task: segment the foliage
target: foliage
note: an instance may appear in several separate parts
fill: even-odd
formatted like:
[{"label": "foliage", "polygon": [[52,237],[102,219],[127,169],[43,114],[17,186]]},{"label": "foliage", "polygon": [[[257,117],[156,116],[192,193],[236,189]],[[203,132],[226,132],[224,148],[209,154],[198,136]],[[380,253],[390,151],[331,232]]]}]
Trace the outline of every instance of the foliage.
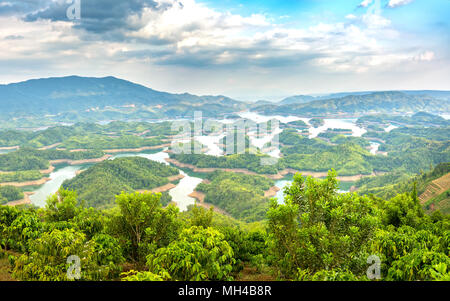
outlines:
[{"label": "foliage", "polygon": [[178,208],[170,205],[166,208],[162,208],[160,201],[160,194],[146,193],[138,193],[128,194],[122,193],[116,197],[116,201],[119,211],[112,216],[109,225],[111,233],[118,238],[129,259],[139,262],[142,262],[147,254],[154,251],[158,248],[166,246],[178,236],[179,229],[181,225],[177,218],[178,212]]},{"label": "foliage", "polygon": [[95,245],[93,241],[86,241],[84,234],[71,229],[59,230],[56,229],[51,232],[45,232],[40,237],[35,240],[30,241],[30,246],[29,255],[25,254],[21,255],[15,262],[15,266],[13,272],[13,276],[22,280],[45,281],[65,281],[70,280],[67,276],[67,272],[73,263],[67,262],[68,257],[74,255],[80,257],[81,269],[81,280],[98,280],[102,279],[108,275],[109,271],[108,267],[98,265],[95,259],[96,254],[95,249]]},{"label": "foliage", "polygon": [[190,281],[211,280],[219,281],[222,280],[231,280],[232,265],[236,262],[233,256],[233,250],[225,240],[223,234],[212,228],[194,227],[183,230],[178,239],[170,244],[166,247],[158,249],[155,253],[152,253],[147,256],[147,262],[150,272],[159,275],[164,275],[169,274],[172,280]]},{"label": "foliage", "polygon": [[[64,182],[62,186],[66,189],[77,191],[78,195],[78,201],[83,203],[88,206],[101,207],[109,207],[113,205],[114,197],[122,192],[131,192],[141,189],[149,190],[169,183],[168,177],[179,174],[177,169],[158,162],[139,157],[130,157],[128,158],[120,158],[113,160],[108,160],[95,165],[72,179]],[[168,203],[169,199],[165,195],[165,203]]]},{"label": "foliage", "polygon": [[196,190],[205,193],[205,202],[215,205],[229,213],[235,218],[249,222],[256,221],[263,219],[268,208],[268,198],[264,197],[264,191],[269,189],[274,185],[273,181],[263,177],[235,173],[223,172],[215,172],[206,178],[212,182],[208,184],[202,183],[197,186]]},{"label": "foliage", "polygon": [[19,188],[12,186],[4,185],[6,186],[0,186],[0,205],[2,204],[6,204],[7,202],[14,201],[22,199],[24,195],[20,188]]}]

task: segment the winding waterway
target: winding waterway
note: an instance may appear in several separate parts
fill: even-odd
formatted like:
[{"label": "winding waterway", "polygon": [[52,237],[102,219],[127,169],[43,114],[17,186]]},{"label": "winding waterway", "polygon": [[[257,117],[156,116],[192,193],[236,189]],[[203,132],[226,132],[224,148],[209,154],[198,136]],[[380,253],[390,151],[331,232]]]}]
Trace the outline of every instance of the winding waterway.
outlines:
[{"label": "winding waterway", "polygon": [[[64,181],[75,177],[78,171],[85,168],[90,165],[81,165],[65,166],[58,168],[49,175],[50,181],[38,188],[30,198],[33,204],[40,207],[45,206],[45,202],[48,196],[56,192]],[[184,176],[175,187],[168,192],[174,201],[182,211],[186,210],[188,206],[195,203],[195,199],[189,196],[203,179],[188,174],[181,170],[180,171]],[[356,125],[356,119],[324,119],[324,125],[317,128],[309,127],[310,138],[316,137],[321,133],[331,128],[344,129],[348,129],[352,131],[352,135],[359,137],[364,134],[366,130]],[[294,116],[266,116],[251,112],[239,113],[240,118],[245,118],[259,123],[268,121],[272,119],[277,119],[282,123],[286,123],[299,120],[302,120],[309,125],[309,118],[301,118]],[[207,154],[217,156],[223,155],[223,151],[218,145],[224,134],[219,135],[203,136],[196,136],[195,139],[204,145],[208,147]],[[132,157],[134,156],[143,157],[160,163],[169,164],[164,160],[170,157],[167,152],[162,151],[154,153],[119,153],[110,158],[110,160],[123,157]],[[249,133],[250,140],[251,144],[261,149],[267,143],[272,141],[275,135],[280,133],[281,129],[278,128],[271,134],[261,137],[255,137],[254,133]],[[281,204],[284,201],[283,192],[284,187],[292,182],[292,176],[276,182],[276,186],[281,189],[276,196]],[[370,151],[372,154],[376,154],[380,145],[379,143],[371,142]],[[280,157],[280,150],[272,150],[269,155],[276,157]],[[386,131],[396,128],[395,126],[390,126]],[[5,153],[11,150],[0,150],[0,153]],[[229,123],[233,120],[224,120],[223,123]],[[348,190],[342,190],[339,192],[345,192]]]},{"label": "winding waterway", "polygon": [[[38,189],[34,191],[34,194],[30,196],[30,199],[35,206],[44,207],[46,203],[46,199],[57,191],[64,181],[75,177],[77,172],[82,169],[87,167],[87,165],[74,165],[72,166],[67,166],[57,169],[49,175],[50,181],[47,182]],[[189,196],[203,179],[191,176],[180,170],[180,173],[184,176],[174,188],[168,192],[181,211],[185,211],[189,205],[195,204],[195,199]],[[113,160],[117,158],[130,157],[142,157],[154,161],[170,165],[164,160],[169,157],[168,153],[163,151],[151,154],[147,153],[120,153],[108,159]]]}]

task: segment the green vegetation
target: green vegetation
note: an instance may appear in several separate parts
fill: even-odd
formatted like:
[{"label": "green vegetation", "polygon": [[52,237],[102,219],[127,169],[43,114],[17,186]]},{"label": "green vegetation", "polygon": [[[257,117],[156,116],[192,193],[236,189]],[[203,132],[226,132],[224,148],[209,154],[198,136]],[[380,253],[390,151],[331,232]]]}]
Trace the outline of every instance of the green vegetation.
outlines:
[{"label": "green vegetation", "polygon": [[[62,186],[67,189],[77,191],[78,193],[78,200],[89,206],[98,207],[107,207],[112,205],[114,200],[114,196],[123,192],[132,192],[136,190],[149,190],[169,183],[168,177],[179,174],[179,171],[175,168],[140,157],[131,157],[127,158],[120,158],[113,160],[108,160],[95,165],[72,179],[65,181]],[[168,196],[164,196],[165,203],[169,202]]]},{"label": "green vegetation", "polygon": [[325,123],[324,119],[318,118],[311,118],[313,119],[309,119],[311,120],[309,121],[311,125],[315,128],[317,128],[324,125]]},{"label": "green vegetation", "polygon": [[364,178],[356,182],[355,186],[358,190],[358,194],[371,194],[384,199],[390,199],[399,193],[407,193],[415,182],[418,195],[422,194],[430,183],[430,182],[443,176],[450,172],[450,163],[441,163],[427,172],[425,172],[415,175],[411,175],[403,173],[395,172],[380,176]]},{"label": "green vegetation", "polygon": [[38,170],[28,170],[26,171],[21,171],[4,173],[0,173],[0,183],[11,182],[21,182],[37,180],[42,178],[43,174]]},{"label": "green vegetation", "polygon": [[385,127],[389,124],[403,125],[414,126],[449,126],[450,122],[442,117],[424,112],[419,112],[410,117],[402,115],[385,115],[387,114],[370,115],[361,117],[357,120],[357,124],[365,126],[374,125]]},{"label": "green vegetation", "polygon": [[340,144],[353,143],[365,148],[366,147],[370,146],[370,142],[367,139],[359,137],[341,135],[338,133],[334,132],[330,132],[326,131],[328,132],[321,133],[317,136],[320,138],[324,138],[333,144]]},{"label": "green vegetation", "polygon": [[[292,185],[285,188],[285,204],[281,205],[274,200],[270,202],[266,224],[248,224],[203,208],[191,207],[190,211],[181,214],[175,206],[162,207],[159,193],[122,193],[116,197],[116,206],[105,210],[81,207],[75,192],[62,189],[47,201],[47,206],[41,209],[0,206],[0,254],[8,254],[13,278],[20,280],[70,280],[66,275],[73,275],[73,261],[67,259],[72,255],[78,256],[82,267],[80,280],[116,280],[139,281],[184,280],[238,280],[245,279],[318,280],[338,281],[357,280],[367,281],[371,265],[367,259],[377,255],[381,262],[380,279],[389,281],[448,280],[450,263],[448,234],[450,229],[450,218],[437,211],[430,216],[425,214],[418,200],[417,193],[413,186],[410,193],[399,194],[389,201],[374,197],[337,193],[339,183],[333,170],[325,180],[319,180],[297,174]],[[229,173],[216,173],[209,175],[211,185],[231,179],[247,181],[250,185],[264,188],[271,185],[262,177],[243,178]],[[244,268],[254,268],[254,275],[247,275]]]},{"label": "green vegetation", "polygon": [[307,129],[310,127],[302,120],[298,120],[296,121],[290,122],[286,124],[287,127],[292,128],[299,129],[304,130],[302,129]]},{"label": "green vegetation", "polygon": [[353,114],[358,114],[370,112],[377,112],[389,114],[415,112],[426,109],[427,111],[444,112],[448,112],[448,99],[441,99],[419,93],[415,95],[396,91],[387,91],[385,92],[376,92],[360,95],[350,95],[328,99],[321,99],[306,103],[298,103],[286,105],[262,105],[254,108],[255,111],[262,112],[267,115],[288,115],[311,116],[325,117],[330,115]]},{"label": "green vegetation", "polygon": [[390,201],[359,196],[355,194],[336,194],[337,186],[334,172],[330,172],[328,178],[322,181],[310,178],[306,180],[299,175],[295,176],[293,184],[285,189],[285,205],[280,205],[273,201],[268,214],[269,224],[271,264],[275,266],[278,276],[284,279],[309,280],[368,280],[366,274],[368,257],[377,255],[382,262],[380,278],[384,280],[441,280],[448,279],[449,273],[446,268],[450,263],[448,252],[449,243],[447,238],[450,225],[448,217],[436,214],[431,217],[425,215],[414,193],[398,195]]},{"label": "green vegetation", "polygon": [[55,145],[60,148],[75,149],[81,148],[94,149],[129,148],[147,146],[151,146],[163,144],[160,138],[176,134],[172,129],[172,123],[168,122],[155,123],[137,122],[128,122],[114,121],[105,125],[101,125],[94,123],[80,123],[70,126],[55,126],[40,131],[10,130],[0,131],[0,146],[4,146],[9,147],[14,146],[38,148]]},{"label": "green vegetation", "polygon": [[202,183],[197,186],[196,190],[205,193],[205,202],[215,205],[229,213],[234,218],[248,222],[256,221],[264,219],[268,208],[268,198],[264,198],[264,191],[268,190],[275,185],[273,181],[261,176],[256,176],[225,172],[219,172],[217,171],[207,176],[207,179],[212,182],[208,184]]},{"label": "green vegetation", "polygon": [[87,136],[75,136],[71,137],[63,142],[60,146],[69,149],[114,149],[135,148],[162,145],[163,143],[160,139],[154,138],[144,138],[138,137],[134,135],[126,135],[118,137],[108,137],[97,135],[89,135]]},{"label": "green vegetation", "polygon": [[280,168],[276,165],[261,165],[261,159],[265,158],[269,158],[269,156],[260,154],[235,154],[221,157],[199,154],[170,154],[170,157],[180,162],[194,165],[199,168],[206,168],[245,169],[262,174],[276,174]]},{"label": "green vegetation", "polygon": [[[28,148],[24,148],[16,151],[0,155],[0,170],[5,171],[26,171],[47,169],[50,165],[49,160],[56,160],[65,159],[70,160],[80,160],[98,158],[102,157],[105,154],[101,151],[97,150],[74,152],[58,150],[39,150]],[[14,177],[31,177],[31,174],[18,174]]]},{"label": "green vegetation", "polygon": [[8,202],[14,201],[18,200],[23,199],[24,195],[22,191],[18,188],[13,186],[0,186],[0,205],[5,204]]}]

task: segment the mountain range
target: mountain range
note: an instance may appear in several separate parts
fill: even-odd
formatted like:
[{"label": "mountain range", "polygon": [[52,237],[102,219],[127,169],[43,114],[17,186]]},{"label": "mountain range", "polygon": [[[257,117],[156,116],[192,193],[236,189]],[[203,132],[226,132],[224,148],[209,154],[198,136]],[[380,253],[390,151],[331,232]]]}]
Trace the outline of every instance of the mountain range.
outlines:
[{"label": "mountain range", "polygon": [[192,117],[195,111],[202,111],[204,117],[225,117],[239,111],[249,110],[267,114],[277,114],[327,116],[339,114],[394,113],[416,112],[423,111],[433,113],[448,113],[450,109],[450,91],[434,91],[430,90],[418,91],[356,92],[341,93],[319,96],[300,95],[289,97],[277,103],[259,101],[253,104],[236,100],[225,96],[198,96],[187,93],[181,94],[173,94],[159,91],[112,76],[100,78],[73,76],[36,79],[0,86],[0,120],[10,125],[61,122],[95,121],[125,119],[159,119]]}]

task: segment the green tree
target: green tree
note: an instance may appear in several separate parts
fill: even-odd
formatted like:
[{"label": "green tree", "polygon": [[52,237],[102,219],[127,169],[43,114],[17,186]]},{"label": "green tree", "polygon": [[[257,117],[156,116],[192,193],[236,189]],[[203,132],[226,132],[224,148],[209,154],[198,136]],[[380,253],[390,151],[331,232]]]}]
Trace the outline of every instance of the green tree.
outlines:
[{"label": "green tree", "polygon": [[178,239],[166,247],[158,249],[156,252],[147,256],[147,263],[150,272],[160,276],[169,275],[172,280],[189,281],[214,280],[232,280],[231,273],[233,264],[235,264],[235,260],[233,257],[233,251],[229,244],[225,241],[223,234],[212,228],[193,227],[183,230]]},{"label": "green tree", "polygon": [[107,268],[99,266],[95,258],[95,244],[91,241],[86,241],[84,234],[71,229],[66,229],[62,231],[56,229],[51,232],[42,233],[42,236],[30,242],[30,246],[29,255],[25,254],[20,256],[15,262],[15,266],[13,272],[14,277],[22,280],[45,281],[63,281],[72,280],[67,277],[67,272],[73,263],[67,262],[67,258],[74,255],[80,257],[81,280],[99,280],[104,279],[108,272]]},{"label": "green tree", "polygon": [[292,279],[296,277],[298,269],[307,270],[313,274],[321,270],[339,269],[362,274],[364,268],[365,250],[376,228],[381,224],[378,211],[375,205],[369,198],[361,197],[356,194],[337,194],[338,184],[335,171],[330,171],[326,180],[319,180],[309,177],[305,180],[300,174],[295,175],[293,184],[285,189],[285,205],[279,205],[276,201],[272,201],[268,214],[269,220],[270,247],[273,263],[279,271],[281,276]]},{"label": "green tree", "polygon": [[206,209],[202,207],[195,205],[194,205],[191,210],[192,212],[192,216],[189,221],[190,226],[195,226],[207,228],[211,226],[212,224],[213,217],[214,213],[214,208],[210,206],[209,210]]},{"label": "green tree", "polygon": [[77,193],[74,191],[67,190],[63,188],[60,188],[57,193],[54,194],[49,197],[46,202],[45,213],[45,217],[48,221],[53,222],[68,221],[74,218],[80,210],[77,206]]},{"label": "green tree", "polygon": [[154,251],[158,248],[166,246],[178,236],[181,223],[177,218],[179,210],[173,205],[163,208],[160,202],[161,193],[136,193],[129,194],[123,193],[116,197],[116,202],[118,206],[118,211],[111,217],[110,224],[110,231],[118,237],[127,252],[130,259],[138,262],[142,262],[147,254]]}]

